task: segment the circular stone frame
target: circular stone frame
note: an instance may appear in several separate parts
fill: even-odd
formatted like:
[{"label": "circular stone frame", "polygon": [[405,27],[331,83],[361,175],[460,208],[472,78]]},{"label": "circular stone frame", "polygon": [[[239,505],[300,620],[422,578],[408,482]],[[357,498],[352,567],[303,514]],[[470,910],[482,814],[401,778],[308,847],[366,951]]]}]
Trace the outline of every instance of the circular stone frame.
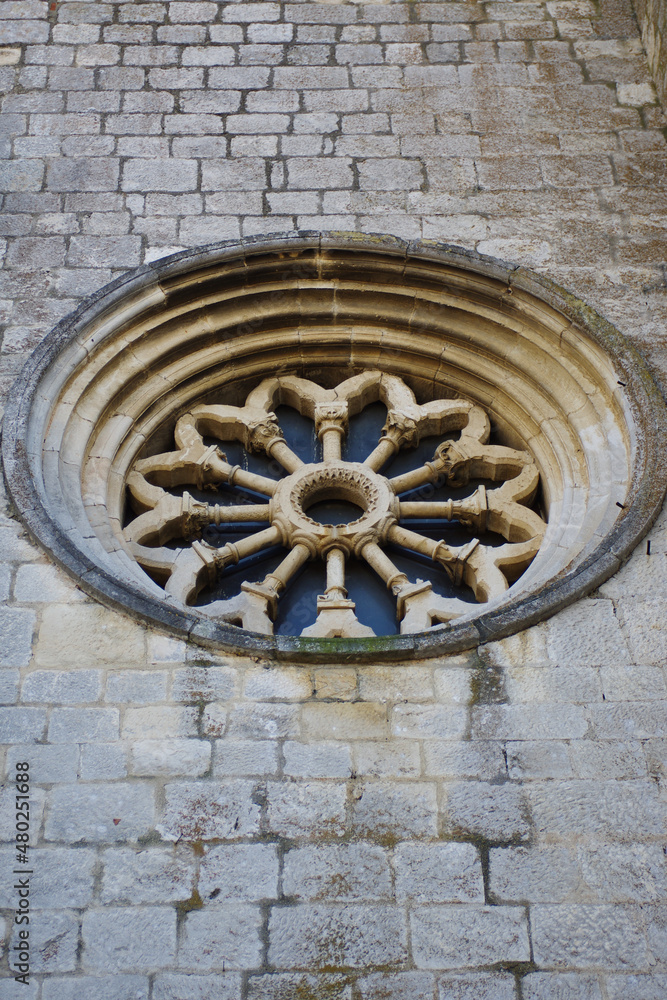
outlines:
[{"label": "circular stone frame", "polygon": [[[561,287],[522,268],[447,245],[357,234],[289,233],[227,242],[174,255],[128,273],[85,301],[42,341],[14,385],[4,419],[3,459],[9,493],[28,532],[93,597],[154,627],[213,648],[297,661],[404,660],[456,652],[510,635],[547,617],[598,586],[618,569],[657,517],[667,488],[666,407],[642,359],[616,329]],[[271,373],[344,378],[368,368],[401,375],[421,399],[458,395],[484,406],[501,443],[531,451],[539,468],[549,525],[542,548],[528,569],[501,599],[472,607],[471,614],[417,634],[337,639],[261,635],[207,618],[196,609],[171,604],[129,556],[121,541],[125,479],[145,442],[194,404],[227,384],[251,388]]]}]

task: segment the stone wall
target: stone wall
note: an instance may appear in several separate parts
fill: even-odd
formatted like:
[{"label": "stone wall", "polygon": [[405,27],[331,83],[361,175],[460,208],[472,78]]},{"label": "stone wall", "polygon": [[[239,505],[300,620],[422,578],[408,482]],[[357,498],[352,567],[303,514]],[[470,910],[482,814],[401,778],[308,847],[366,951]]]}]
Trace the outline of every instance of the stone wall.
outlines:
[{"label": "stone wall", "polygon": [[642,39],[647,55],[650,68],[663,103],[667,97],[667,47],[664,42],[667,31],[667,4],[662,0],[635,0],[635,5],[640,26]]},{"label": "stone wall", "polygon": [[[5,501],[1,515],[0,734],[5,749],[0,894],[9,939],[16,905],[13,795],[16,761],[29,761],[33,785],[31,971],[29,987],[13,982],[4,951],[0,1000],[404,1000],[661,1000],[667,993],[665,828],[667,525],[664,515],[624,569],[597,592],[541,626],[460,656],[402,666],[289,666],[210,654],[154,633],[90,601],[26,539]],[[91,292],[129,268],[178,249],[234,236],[298,228],[374,231],[453,242],[532,267],[570,288],[610,318],[642,351],[666,386],[664,228],[667,207],[664,121],[628,4],[615,4],[613,17],[588,0],[348,3],[118,2],[6,0],[1,9],[2,157],[2,393],[47,330]]]}]

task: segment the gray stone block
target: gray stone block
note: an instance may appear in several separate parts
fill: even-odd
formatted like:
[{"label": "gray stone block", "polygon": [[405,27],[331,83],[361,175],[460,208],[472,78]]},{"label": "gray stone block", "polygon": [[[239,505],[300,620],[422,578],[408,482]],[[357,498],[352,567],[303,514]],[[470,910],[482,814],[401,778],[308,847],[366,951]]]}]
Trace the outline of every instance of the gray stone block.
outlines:
[{"label": "gray stone block", "polygon": [[346,786],[342,783],[312,781],[280,783],[270,781],[267,785],[267,821],[270,832],[285,837],[295,838],[302,837],[315,838],[341,836],[345,829]]},{"label": "gray stone block", "polygon": [[667,871],[663,849],[659,844],[640,844],[632,845],[604,844],[598,846],[578,849],[577,853],[583,881],[597,902],[635,902],[640,903],[655,902],[667,899]]},{"label": "gray stone block", "polygon": [[153,1000],[219,1000],[241,1000],[241,976],[236,973],[202,975],[173,973],[165,972],[156,976],[153,988]]},{"label": "gray stone block", "polygon": [[653,960],[647,947],[645,919],[639,907],[615,905],[538,905],[531,908],[531,928],[535,961],[538,966],[585,969],[590,968],[606,971],[646,971]]},{"label": "gray stone block", "polygon": [[213,772],[216,777],[275,775],[279,766],[278,755],[278,747],[274,741],[261,740],[245,741],[218,740],[214,746],[214,753]]},{"label": "gray stone block", "polygon": [[405,915],[396,907],[342,905],[336,906],[314,905],[301,905],[294,907],[273,907],[269,921],[269,961],[277,968],[325,969],[329,967],[365,968],[375,965],[388,966],[406,962],[407,950]]},{"label": "gray stone block", "polygon": [[608,977],[606,981],[607,993],[609,1000],[662,1000],[667,993],[667,975],[654,973],[647,975],[613,975]]},{"label": "gray stone block", "polygon": [[134,704],[158,702],[166,699],[166,692],[168,676],[167,671],[152,671],[128,670],[108,672],[106,684],[106,701],[117,703],[130,702]]},{"label": "gray stone block", "polygon": [[275,844],[235,844],[215,846],[209,849],[201,860],[198,886],[202,898],[219,900],[220,903],[227,903],[230,899],[255,902],[264,899],[278,899],[278,859]]},{"label": "gray stone block", "polygon": [[241,970],[257,968],[260,964],[262,945],[259,932],[263,920],[259,907],[238,903],[231,907],[211,907],[189,913],[186,918],[178,955],[178,967],[200,970]]},{"label": "gray stone block", "polygon": [[437,802],[435,785],[427,783],[406,783],[379,781],[356,785],[353,792],[352,821],[355,831],[363,836],[378,837],[388,836],[397,837],[434,837],[437,832]]},{"label": "gray stone block", "polygon": [[520,907],[443,905],[415,909],[410,916],[413,955],[417,968],[448,969],[485,966],[501,962],[524,962],[529,960],[530,952],[525,909]]},{"label": "gray stone block", "polygon": [[397,899],[418,903],[431,902],[484,902],[484,886],[481,864],[477,849],[471,844],[455,843],[399,843],[394,850],[394,863]]},{"label": "gray stone block", "polygon": [[176,912],[170,908],[154,906],[129,906],[90,910],[83,917],[82,934],[84,947],[82,961],[84,968],[104,972],[151,971],[174,963],[176,951]]},{"label": "gray stone block", "polygon": [[[32,974],[60,972],[72,972],[76,968],[80,918],[75,912],[68,910],[41,910],[39,915],[32,918],[30,924],[30,970]],[[18,933],[21,928],[15,924],[9,941],[11,950],[19,942]]]},{"label": "gray stone block", "polygon": [[83,781],[100,780],[111,780],[125,777],[127,773],[126,758],[126,748],[122,743],[82,744],[80,748],[79,776]]},{"label": "gray stone block", "polygon": [[181,840],[237,839],[250,836],[259,832],[260,807],[253,801],[254,785],[251,781],[234,780],[228,781],[182,782],[165,785],[166,802],[163,821],[156,827],[166,840]]},{"label": "gray stone block", "polygon": [[46,710],[34,708],[5,707],[0,709],[0,741],[4,743],[22,743],[26,740],[42,740],[46,724]]},{"label": "gray stone block", "polygon": [[119,711],[114,708],[63,708],[53,710],[49,721],[48,737],[51,743],[102,742],[117,740],[119,736]]},{"label": "gray stone block", "polygon": [[[602,1000],[602,995],[597,977],[575,973],[544,973],[539,972],[529,974],[522,979],[523,1000]],[[627,1000],[627,994],[624,994],[624,1000]]]},{"label": "gray stone block", "polygon": [[543,846],[531,848],[515,847],[492,849],[489,853],[489,889],[495,901],[510,902],[560,902],[576,898],[581,886],[580,872],[574,852],[566,847]]},{"label": "gray stone block", "polygon": [[418,997],[422,1000],[430,1000],[435,994],[435,977],[429,972],[412,972],[374,973],[364,976],[357,981],[357,987],[363,1000],[414,1000]]},{"label": "gray stone block", "polygon": [[272,973],[272,974],[252,976],[248,978],[248,1000],[287,1000],[300,994],[305,998],[324,997],[328,1000],[352,1000],[352,983],[347,975],[334,973],[315,975],[300,973]]},{"label": "gray stone block", "polygon": [[163,903],[189,899],[192,894],[195,875],[195,857],[188,848],[149,848],[137,851],[129,849],[109,849],[102,856],[103,869],[100,896],[102,903],[138,904],[143,903]]},{"label": "gray stone block", "polygon": [[663,836],[667,819],[667,807],[659,799],[654,785],[646,781],[582,781],[536,783],[524,786],[532,808],[533,822],[540,835],[555,839],[568,840],[573,836],[612,841],[630,841],[640,836],[645,840]]},{"label": "gray stone block", "polygon": [[78,704],[89,702],[97,702],[100,698],[103,674],[98,670],[58,671],[45,671],[37,670],[27,674],[22,687],[21,700],[25,702]]},{"label": "gray stone block", "polygon": [[161,775],[170,777],[179,776],[200,776],[209,770],[211,759],[211,744],[205,740],[172,738],[160,740],[156,739],[136,741],[130,744],[130,769],[132,774],[149,777]]},{"label": "gray stone block", "polygon": [[521,786],[513,783],[495,784],[470,781],[447,786],[444,811],[447,827],[453,832],[484,837],[492,841],[526,840],[530,833],[528,804]]},{"label": "gray stone block", "polygon": [[80,976],[66,978],[50,977],[44,980],[42,988],[42,1000],[148,1000],[149,988],[148,976],[130,975]]},{"label": "gray stone block", "polygon": [[[71,907],[84,907],[91,901],[93,893],[93,871],[96,859],[95,852],[87,849],[53,848],[46,849],[32,848],[29,856],[33,873],[30,877],[30,897],[31,907],[37,910],[64,909]],[[17,902],[16,893],[12,886],[17,877],[11,873],[22,866],[15,864],[16,852],[14,847],[0,849],[0,907],[14,910]],[[36,922],[45,922],[41,915],[35,918]]]},{"label": "gray stone block", "polygon": [[35,625],[35,616],[33,612],[16,608],[0,608],[0,666],[20,667],[29,664],[31,656],[33,633]]},{"label": "gray stone block", "polygon": [[[177,701],[192,702],[225,700],[233,696],[236,688],[237,672],[233,667],[189,667],[175,670],[172,688],[172,698]],[[182,198],[174,198],[164,195],[156,195],[147,199],[147,208],[156,214],[196,214],[201,212],[201,198],[187,195]]]},{"label": "gray stone block", "polygon": [[483,973],[468,973],[463,975],[445,976],[438,979],[438,1000],[516,1000],[516,982],[513,976],[507,973]]},{"label": "gray stone block", "polygon": [[285,896],[311,901],[329,900],[343,902],[366,900],[374,901],[391,899],[393,894],[390,868],[387,853],[384,849],[374,845],[353,843],[342,845],[315,845],[291,850],[284,856],[283,883],[283,892]]},{"label": "gray stone block", "polygon": [[313,745],[287,741],[283,746],[283,750],[285,762],[284,769],[285,774],[296,777],[313,777],[317,778],[336,777],[349,777],[352,770],[350,748],[344,744],[330,742]]},{"label": "gray stone block", "polygon": [[64,785],[54,788],[50,794],[45,829],[45,840],[61,840],[72,843],[88,840],[98,842],[107,842],[133,840],[148,833],[154,822],[154,790],[143,783],[128,784],[123,783],[91,784]]}]

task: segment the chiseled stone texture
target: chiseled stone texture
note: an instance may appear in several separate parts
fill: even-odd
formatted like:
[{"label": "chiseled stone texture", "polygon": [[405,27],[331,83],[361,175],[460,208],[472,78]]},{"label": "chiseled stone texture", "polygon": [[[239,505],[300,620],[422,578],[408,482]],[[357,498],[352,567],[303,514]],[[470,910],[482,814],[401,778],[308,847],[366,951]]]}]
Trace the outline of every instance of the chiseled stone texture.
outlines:
[{"label": "chiseled stone texture", "polygon": [[[299,665],[220,655],[157,633],[90,600],[19,528],[0,481],[0,883],[0,902],[12,932],[16,764],[29,762],[33,974],[28,987],[0,974],[0,1000],[663,1000],[667,997],[667,624],[667,512],[624,566],[596,593],[516,636],[433,662]],[[629,0],[378,0],[222,2],[218,0],[4,0],[0,13],[0,405],[29,352],[83,299],[131,268],[203,243],[292,229],[379,231],[458,244],[534,269],[570,289],[613,322],[648,358],[657,381],[666,390],[664,233],[667,216],[665,124]],[[635,0],[649,60],[664,77],[665,54],[649,24],[664,22],[665,0]]]}]

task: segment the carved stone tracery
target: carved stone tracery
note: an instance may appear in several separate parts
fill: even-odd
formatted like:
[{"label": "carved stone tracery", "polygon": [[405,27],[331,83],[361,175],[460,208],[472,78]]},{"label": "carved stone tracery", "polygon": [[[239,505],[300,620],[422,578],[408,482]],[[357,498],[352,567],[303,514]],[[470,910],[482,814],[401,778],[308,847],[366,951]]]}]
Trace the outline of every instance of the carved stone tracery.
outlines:
[{"label": "carved stone tracery", "polygon": [[[428,580],[412,581],[394,565],[384,548],[389,543],[430,558],[444,569],[455,586],[466,583],[480,603],[501,595],[535,558],[547,525],[531,507],[539,484],[539,473],[530,453],[489,443],[490,422],[482,407],[463,399],[439,399],[420,405],[400,377],[368,370],[330,390],[293,375],[266,379],[249,394],[243,407],[201,404],[179,419],[175,429],[176,450],[137,461],[127,481],[134,516],[123,532],[131,556],[152,576],[164,584],[166,594],[180,605],[192,605],[203,588],[212,585],[224,568],[278,543],[288,550],[280,565],[260,582],[243,582],[239,595],[198,608],[212,618],[271,635],[279,599],[306,560],[320,558],[326,562],[326,590],[317,600],[317,619],[302,635],[326,637],[373,635],[373,630],[359,622],[345,586],[346,560],[352,555],[365,561],[384,580],[395,601],[401,633],[414,633],[472,612],[470,602],[437,594]],[[387,406],[387,419],[377,446],[362,463],[342,461],[341,453],[350,418],[378,399]],[[288,446],[273,410],[282,403],[313,420],[322,448],[322,462],[306,464]],[[204,435],[223,441],[239,440],[248,451],[262,452],[279,463],[289,475],[279,481],[230,465],[218,446],[205,444]],[[502,536],[506,543],[491,547],[475,537],[462,546],[452,546],[409,529],[411,518],[457,521],[474,536],[490,531]],[[422,438],[449,434],[460,431],[458,439],[441,441],[431,461],[389,480],[379,470],[402,448],[416,446]],[[245,488],[265,496],[268,502],[227,506],[196,501],[185,490],[180,497],[166,491],[179,487],[216,488],[223,484]],[[452,487],[465,486],[471,479],[500,482],[495,489],[480,485],[465,499],[440,501],[400,500],[401,493],[443,481]],[[345,500],[361,508],[363,514],[346,524],[322,524],[307,515],[309,507],[323,499]],[[206,525],[266,523],[266,527],[218,548],[201,539]],[[178,539],[188,544],[178,548],[167,547]]]}]

